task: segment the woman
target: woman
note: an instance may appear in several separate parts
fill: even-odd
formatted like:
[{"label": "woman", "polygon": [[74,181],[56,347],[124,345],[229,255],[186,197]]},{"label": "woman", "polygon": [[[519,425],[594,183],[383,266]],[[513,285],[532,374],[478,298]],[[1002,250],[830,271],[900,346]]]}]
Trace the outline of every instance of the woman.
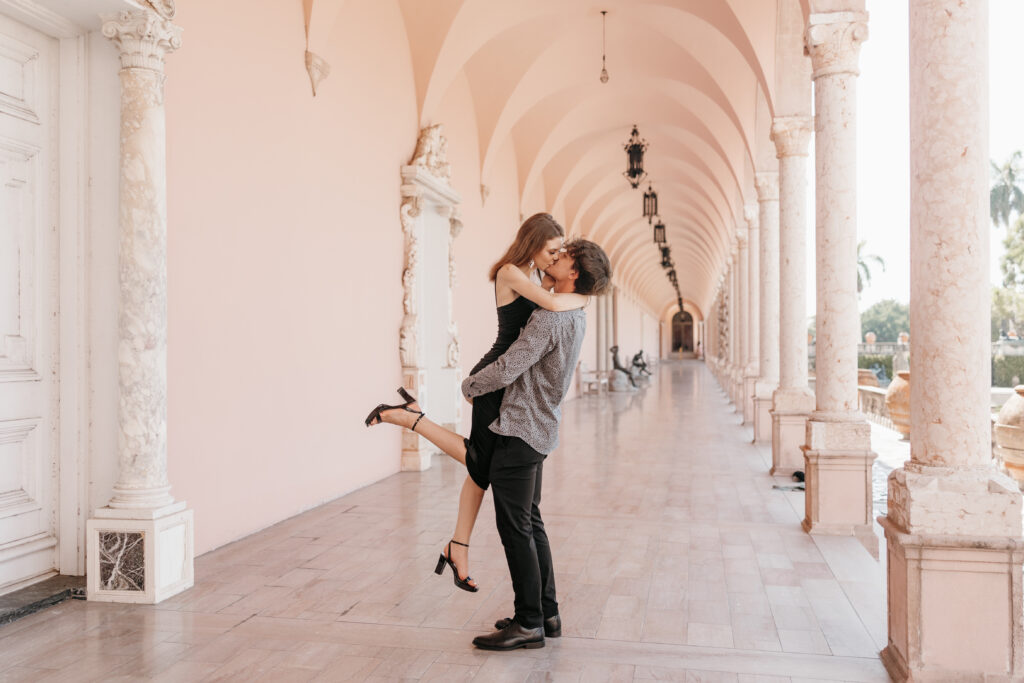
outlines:
[{"label": "woman", "polygon": [[[585,306],[589,297],[573,293],[553,293],[533,279],[536,273],[543,272],[558,260],[564,237],[563,227],[550,214],[538,213],[527,219],[521,226],[513,243],[490,270],[490,280],[494,282],[498,319],[498,335],[491,348],[472,370],[471,375],[498,359],[518,337],[534,309],[539,306],[552,311],[567,311]],[[489,485],[490,460],[496,437],[489,427],[498,417],[504,390],[499,390],[476,398],[473,402],[471,435],[469,439],[442,450],[467,467],[468,473],[460,495],[458,517],[454,534],[439,558],[435,572],[441,574],[446,563],[453,570],[455,586],[474,593],[478,588],[467,572],[469,541],[485,491]],[[377,407],[365,421],[368,426],[384,421],[398,424],[389,413],[397,409],[418,413],[420,408],[406,391],[399,390],[406,404],[394,407],[382,405]],[[457,435],[449,432],[449,438],[462,439]]]}]

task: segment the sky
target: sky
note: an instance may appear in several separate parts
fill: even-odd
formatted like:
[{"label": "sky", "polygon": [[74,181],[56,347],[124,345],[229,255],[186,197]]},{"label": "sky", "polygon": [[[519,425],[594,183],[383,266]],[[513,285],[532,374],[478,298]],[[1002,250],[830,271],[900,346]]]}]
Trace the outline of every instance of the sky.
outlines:
[{"label": "sky", "polygon": [[[869,38],[862,46],[860,56],[860,76],[857,83],[858,185],[858,240],[866,240],[865,253],[882,255],[886,262],[886,271],[872,265],[872,280],[861,296],[861,311],[882,299],[894,298],[902,302],[909,302],[909,137],[908,84],[908,0],[866,0],[869,17]],[[1024,92],[1019,79],[1019,47],[1024,19],[1024,0],[989,0],[990,92],[990,158],[1002,164],[1015,149],[1024,150]],[[814,181],[808,186],[808,316],[814,315]],[[1004,229],[1000,228],[991,232],[991,278],[994,285],[1002,282],[999,267]],[[814,179],[813,150],[809,159],[808,178]]]}]

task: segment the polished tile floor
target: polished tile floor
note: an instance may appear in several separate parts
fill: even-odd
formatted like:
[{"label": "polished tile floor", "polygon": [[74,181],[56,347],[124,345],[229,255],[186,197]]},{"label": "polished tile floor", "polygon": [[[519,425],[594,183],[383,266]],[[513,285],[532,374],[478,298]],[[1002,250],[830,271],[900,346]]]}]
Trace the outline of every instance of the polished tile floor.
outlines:
[{"label": "polished tile floor", "polygon": [[884,571],[858,541],[842,538],[812,538],[800,531],[802,493],[772,488],[792,483],[767,476],[770,452],[750,444],[751,436],[704,365],[693,360],[663,363],[650,386],[632,395],[588,396],[565,403],[561,446],[546,460],[542,508],[553,545],[564,635],[540,650],[488,653],[473,649],[471,638],[511,611],[511,589],[488,495],[472,543],[472,573],[482,588],[476,595],[454,589],[449,572],[442,579],[431,573],[438,552],[451,533],[463,470],[446,458],[436,457],[431,471],[397,475],[198,558],[196,587],[155,607],[68,602],[0,628],[0,681],[158,680],[163,681],[647,681],[887,681],[877,654],[884,643]]}]

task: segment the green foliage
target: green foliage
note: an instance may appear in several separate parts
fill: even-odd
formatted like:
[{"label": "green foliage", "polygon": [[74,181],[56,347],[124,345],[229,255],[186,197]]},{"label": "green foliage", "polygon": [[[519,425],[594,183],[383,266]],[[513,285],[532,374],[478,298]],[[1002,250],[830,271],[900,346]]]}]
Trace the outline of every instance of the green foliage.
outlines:
[{"label": "green foliage", "polygon": [[867,354],[858,356],[858,367],[872,369],[877,363],[885,368],[886,375],[889,379],[893,379],[893,359],[892,355],[878,354]]},{"label": "green foliage", "polygon": [[998,355],[993,358],[993,386],[1004,387],[1010,387],[1014,385],[1014,376],[1020,381],[1024,381],[1024,356],[1006,356]]},{"label": "green foliage", "polygon": [[884,273],[886,266],[884,259],[880,256],[873,254],[867,254],[861,253],[867,242],[863,240],[857,244],[857,291],[858,295],[862,292],[865,287],[871,283],[871,272],[869,262],[872,262],[880,266]]},{"label": "green foliage", "polygon": [[1007,162],[1000,166],[991,161],[993,181],[990,191],[990,212],[993,222],[997,225],[1008,227],[1013,214],[1021,214],[1024,210],[1024,191],[1020,188],[1024,180],[1024,169],[1022,169],[1022,152],[1018,150],[1012,153]]},{"label": "green foliage", "polygon": [[888,299],[877,302],[861,314],[861,325],[862,335],[873,331],[876,335],[876,342],[897,342],[899,332],[910,332],[909,306],[892,299]]},{"label": "green foliage", "polygon": [[992,162],[992,183],[990,191],[990,214],[994,224],[1006,228],[1003,243],[1005,251],[1001,261],[1004,287],[1017,287],[1024,286],[1024,188],[1024,161],[1020,150],[1014,152],[1002,166]]},{"label": "green foliage", "polygon": [[1008,334],[1011,328],[1019,333],[1024,332],[1024,293],[1016,289],[1008,288],[992,287],[991,336],[991,341],[998,341],[1003,335]]}]

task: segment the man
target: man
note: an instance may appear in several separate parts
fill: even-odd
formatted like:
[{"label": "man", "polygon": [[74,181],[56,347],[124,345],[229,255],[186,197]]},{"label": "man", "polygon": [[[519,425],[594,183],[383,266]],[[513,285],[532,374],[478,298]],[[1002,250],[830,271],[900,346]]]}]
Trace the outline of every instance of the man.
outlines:
[{"label": "man", "polygon": [[[538,308],[533,314],[520,336],[500,358],[463,382],[462,391],[469,400],[507,386],[498,419],[490,427],[498,436],[491,463],[490,478],[496,515],[496,523],[505,551],[515,595],[515,615],[496,624],[499,630],[472,640],[481,649],[501,650],[544,647],[545,631],[553,637],[561,634],[550,548],[539,509],[544,458],[557,446],[561,402],[568,391],[584,337],[587,317],[581,309],[557,313]],[[598,244],[583,239],[569,242],[559,260],[546,271],[555,281],[555,291],[600,295],[608,287],[611,276],[609,260]]]}]

